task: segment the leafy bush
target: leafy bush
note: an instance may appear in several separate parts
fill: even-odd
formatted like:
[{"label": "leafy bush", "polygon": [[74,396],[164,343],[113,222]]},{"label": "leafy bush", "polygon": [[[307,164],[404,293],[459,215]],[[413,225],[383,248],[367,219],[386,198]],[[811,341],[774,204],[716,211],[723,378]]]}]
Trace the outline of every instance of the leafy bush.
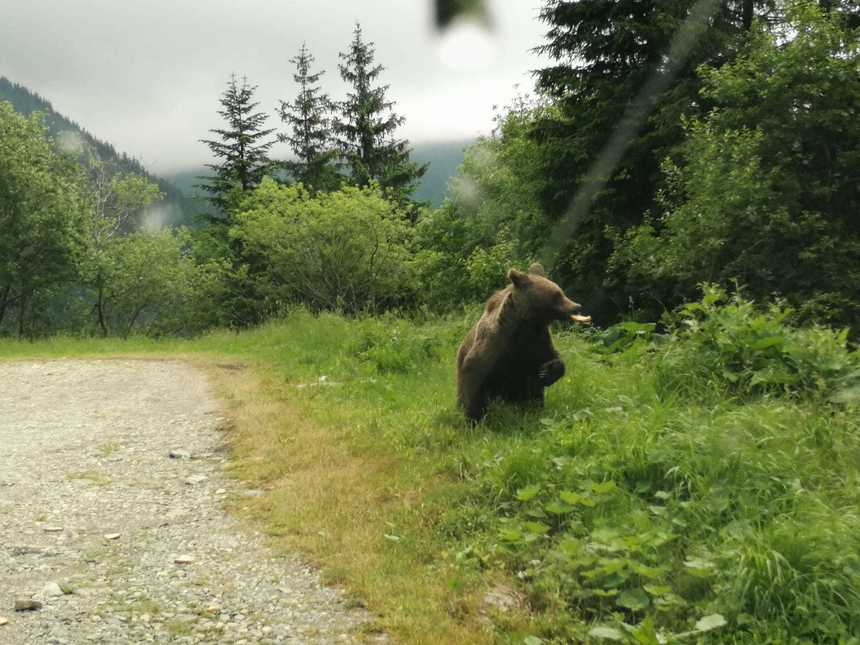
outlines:
[{"label": "leafy bush", "polygon": [[665,334],[654,334],[654,326],[625,322],[586,340],[582,334],[562,334],[557,338],[571,370],[543,417],[496,415],[484,431],[506,433],[472,455],[461,469],[480,486],[479,501],[452,512],[448,521],[457,526],[486,526],[476,535],[465,531],[461,565],[479,570],[501,566],[519,579],[538,618],[535,634],[553,642],[596,642],[655,643],[703,639],[707,642],[784,642],[794,639],[828,642],[860,636],[855,608],[860,598],[860,515],[855,510],[858,497],[854,462],[860,443],[856,401],[847,385],[860,383],[860,357],[846,348],[846,334],[818,327],[794,328],[787,323],[792,311],[776,305],[763,309],[709,285],[701,301],[687,305],[665,321]]},{"label": "leafy bush", "polygon": [[100,265],[104,282],[103,297],[107,330],[125,337],[138,330],[151,334],[188,334],[201,331],[218,320],[218,312],[212,309],[223,286],[224,267],[218,263],[198,264],[185,252],[186,233],[165,230],[155,233],[135,233],[113,239],[105,246]]},{"label": "leafy bush", "polygon": [[763,22],[751,35],[750,43],[736,59],[724,65],[700,68],[702,103],[716,106],[704,116],[685,122],[686,140],[663,162],[663,187],[658,196],[659,211],[626,232],[612,231],[615,247],[610,263],[616,284],[638,302],[677,303],[693,298],[699,282],[714,282],[726,286],[736,279],[757,299],[771,298],[774,293],[786,298],[802,318],[859,329],[860,303],[856,286],[860,281],[860,238],[855,218],[860,206],[857,179],[860,168],[860,73],[860,49],[857,28],[841,12],[825,10],[812,1],[786,2],[786,18],[778,30],[768,31]]},{"label": "leafy bush", "polygon": [[437,360],[440,343],[438,338],[430,334],[415,334],[411,322],[391,317],[384,317],[380,319],[364,319],[358,332],[351,342],[349,349],[350,353],[363,363],[371,367],[378,374],[415,372],[429,362]]},{"label": "leafy bush", "polygon": [[423,217],[416,227],[416,244],[421,288],[420,301],[438,311],[455,309],[466,303],[484,300],[503,283],[506,272],[512,266],[525,266],[538,257],[549,223],[537,200],[537,193],[546,180],[538,170],[537,159],[541,148],[529,135],[529,127],[551,109],[522,97],[497,118],[498,127],[493,137],[479,140],[466,149],[464,162],[450,183],[448,200],[439,208]]},{"label": "leafy bush", "polygon": [[290,304],[299,303],[314,311],[341,310],[350,313],[365,311],[376,312],[408,303],[415,287],[409,249],[411,231],[404,213],[395,205],[385,199],[376,188],[345,187],[335,192],[312,195],[300,185],[282,186],[267,178],[243,203],[229,236],[241,247],[241,260],[254,292],[260,294],[264,311],[275,312]]},{"label": "leafy bush", "polygon": [[83,173],[73,160],[55,151],[46,135],[46,128],[38,114],[27,117],[17,114],[8,102],[0,101],[0,334],[14,330],[20,335],[35,335],[50,316],[53,295],[63,291],[74,276],[75,259],[82,247],[87,196]]},{"label": "leafy bush", "polygon": [[793,310],[775,304],[763,311],[737,294],[729,298],[724,290],[715,286],[705,286],[702,301],[684,305],[674,316],[669,317],[675,333],[666,345],[658,367],[658,382],[663,392],[692,392],[715,387],[719,392],[744,396],[768,393],[819,398],[833,397],[860,381],[860,354],[847,352],[847,330],[835,331],[821,327],[794,328],[786,324]]}]

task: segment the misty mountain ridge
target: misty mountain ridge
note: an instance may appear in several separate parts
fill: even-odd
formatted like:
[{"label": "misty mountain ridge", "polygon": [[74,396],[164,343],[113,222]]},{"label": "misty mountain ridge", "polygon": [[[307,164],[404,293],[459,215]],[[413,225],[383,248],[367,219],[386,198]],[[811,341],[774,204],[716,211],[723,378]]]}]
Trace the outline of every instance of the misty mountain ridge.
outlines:
[{"label": "misty mountain ridge", "polygon": [[0,101],[8,101],[16,111],[28,117],[34,112],[41,112],[49,134],[65,149],[74,149],[83,146],[102,162],[113,166],[120,171],[142,176],[156,183],[164,196],[162,200],[156,204],[162,217],[161,223],[165,225],[177,225],[189,223],[196,208],[195,204],[180,190],[172,183],[147,171],[139,161],[123,152],[118,152],[112,144],[99,139],[75,122],[55,110],[49,101],[31,90],[0,75]]},{"label": "misty mountain ridge", "polygon": [[[99,139],[77,123],[55,110],[51,102],[22,85],[0,76],[0,100],[8,100],[16,111],[27,116],[35,112],[41,112],[49,134],[63,147],[64,142],[81,143],[103,162],[113,165],[121,171],[143,176],[156,183],[165,197],[159,204],[164,210],[164,225],[187,225],[192,223],[194,214],[206,211],[211,207],[201,199],[201,192],[198,187],[211,172],[202,161],[199,166],[159,176],[150,173],[137,159],[117,150],[112,144]],[[419,163],[430,163],[413,196],[416,201],[429,203],[433,207],[439,206],[445,198],[449,179],[455,175],[464,158],[464,150],[473,140],[460,140],[416,143],[411,145],[411,159]]]},{"label": "misty mountain ridge", "polygon": [[[429,162],[429,166],[412,197],[415,201],[428,203],[434,207],[440,206],[447,194],[448,180],[456,174],[458,168],[463,162],[465,148],[473,142],[471,139],[445,142],[430,142],[411,144],[411,159],[420,164]],[[188,198],[200,197],[202,192],[198,186],[205,181],[201,178],[211,175],[211,169],[201,165],[164,175]]]}]

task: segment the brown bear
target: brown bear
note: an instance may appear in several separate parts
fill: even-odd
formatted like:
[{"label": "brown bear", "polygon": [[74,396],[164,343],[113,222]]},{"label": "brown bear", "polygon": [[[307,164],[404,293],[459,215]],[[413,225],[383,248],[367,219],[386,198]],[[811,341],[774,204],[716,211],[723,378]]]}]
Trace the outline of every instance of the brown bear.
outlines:
[{"label": "brown bear", "polygon": [[533,264],[526,274],[512,268],[508,274],[510,285],[490,296],[481,317],[467,334],[458,350],[458,400],[469,420],[475,422],[484,417],[489,401],[496,398],[509,402],[543,404],[545,388],[559,380],[565,374],[565,366],[552,342],[548,326],[555,320],[573,320],[584,323],[590,322],[590,317],[573,315],[581,306],[567,298],[560,287],[548,278],[540,264]]}]

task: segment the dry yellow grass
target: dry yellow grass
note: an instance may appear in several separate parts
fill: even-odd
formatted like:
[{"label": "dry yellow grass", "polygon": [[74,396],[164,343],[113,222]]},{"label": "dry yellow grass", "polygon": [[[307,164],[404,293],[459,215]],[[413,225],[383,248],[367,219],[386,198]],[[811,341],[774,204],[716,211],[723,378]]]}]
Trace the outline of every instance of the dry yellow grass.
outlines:
[{"label": "dry yellow grass", "polygon": [[397,550],[386,535],[391,514],[416,502],[420,492],[396,489],[399,465],[389,458],[361,453],[344,440],[344,430],[315,424],[291,396],[296,390],[264,366],[245,366],[198,359],[193,361],[207,372],[230,420],[231,474],[266,492],[263,496],[234,502],[232,509],[241,516],[262,524],[277,548],[300,552],[320,566],[327,582],[345,587],[359,603],[364,604],[378,618],[367,630],[369,635],[380,629],[398,641],[412,643],[490,643],[492,634],[481,624],[477,598],[453,592],[438,564],[420,561]]}]

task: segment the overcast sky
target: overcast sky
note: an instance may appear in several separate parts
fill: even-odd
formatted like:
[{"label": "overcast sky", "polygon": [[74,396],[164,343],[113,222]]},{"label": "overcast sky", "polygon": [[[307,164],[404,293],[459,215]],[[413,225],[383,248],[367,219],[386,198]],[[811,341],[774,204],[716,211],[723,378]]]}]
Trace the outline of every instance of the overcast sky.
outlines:
[{"label": "overcast sky", "polygon": [[322,86],[337,100],[346,91],[337,72],[338,52],[347,49],[355,22],[360,20],[366,39],[375,42],[377,61],[387,68],[381,79],[390,86],[389,97],[397,102],[395,110],[408,119],[400,133],[414,142],[460,139],[490,132],[494,104],[503,105],[517,93],[533,87],[529,71],[542,63],[529,49],[541,42],[545,27],[535,19],[542,0],[499,0],[487,2],[494,27],[491,40],[482,42],[466,33],[443,44],[431,28],[431,0],[0,0],[0,73],[42,95],[58,110],[119,150],[136,157],[154,172],[165,173],[205,163],[208,151],[199,141],[211,127],[219,127],[218,100],[231,73],[244,74],[258,89],[260,108],[272,114],[269,126],[280,125],[273,113],[278,100],[294,98],[293,67],[288,61],[306,40],[317,69],[326,69]]}]

